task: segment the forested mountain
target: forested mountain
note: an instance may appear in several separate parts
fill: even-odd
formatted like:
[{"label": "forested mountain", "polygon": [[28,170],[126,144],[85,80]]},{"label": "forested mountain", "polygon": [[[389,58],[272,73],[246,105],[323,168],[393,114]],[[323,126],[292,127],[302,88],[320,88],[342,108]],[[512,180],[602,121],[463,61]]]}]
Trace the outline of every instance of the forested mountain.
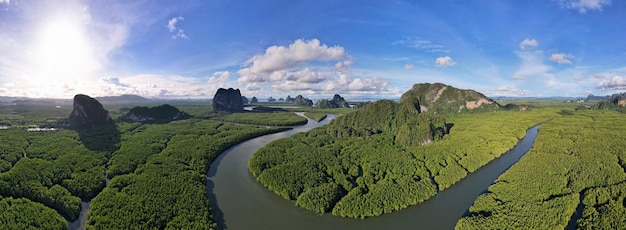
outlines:
[{"label": "forested mountain", "polygon": [[594,109],[607,110],[616,110],[622,112],[626,112],[626,93],[621,93],[623,94],[614,94],[605,100],[599,102],[595,105],[593,107]]},{"label": "forested mountain", "polygon": [[168,104],[158,106],[154,107],[146,107],[138,106],[131,109],[123,116],[120,119],[124,121],[147,122],[152,123],[169,122],[169,121],[185,119],[192,117],[186,113],[181,111],[175,107]]},{"label": "forested mountain", "polygon": [[491,99],[482,94],[473,90],[466,90],[455,88],[451,86],[439,83],[423,83],[419,84],[415,84],[412,89],[403,94],[401,98],[401,102],[408,101],[417,105],[420,112],[426,112],[438,114],[462,113],[471,112],[479,112],[494,111],[499,109],[500,105]]},{"label": "forested mountain", "polygon": [[[296,201],[296,205],[315,212],[322,213],[332,211],[333,215],[361,218],[379,215],[420,203],[453,184],[514,146],[523,131],[543,118],[536,117],[520,120],[515,125],[507,124],[512,118],[494,113],[470,114],[473,120],[480,118],[481,122],[472,121],[476,126],[469,128],[464,126],[462,119],[456,118],[460,128],[448,135],[451,124],[447,124],[443,114],[498,110],[499,105],[478,92],[470,90],[461,90],[441,84],[416,84],[412,89],[403,95],[399,103],[388,100],[373,102],[360,109],[337,118],[329,125],[270,143],[254,154],[248,165],[249,171],[262,184],[283,198]],[[494,128],[507,125],[507,129]],[[501,112],[511,115],[515,112]]]},{"label": "forested mountain", "polygon": [[315,105],[315,107],[320,108],[349,108],[349,106],[345,99],[338,94],[333,95],[333,99],[329,100],[326,99],[318,101]]},{"label": "forested mountain", "polygon": [[339,137],[368,137],[375,134],[386,133],[392,136],[395,143],[410,146],[426,144],[443,137],[447,132],[445,118],[439,115],[433,115],[424,113],[420,114],[416,105],[406,101],[399,103],[387,100],[382,100],[368,104],[360,110],[347,114],[335,120],[330,127],[327,128],[327,133],[332,136]]}]

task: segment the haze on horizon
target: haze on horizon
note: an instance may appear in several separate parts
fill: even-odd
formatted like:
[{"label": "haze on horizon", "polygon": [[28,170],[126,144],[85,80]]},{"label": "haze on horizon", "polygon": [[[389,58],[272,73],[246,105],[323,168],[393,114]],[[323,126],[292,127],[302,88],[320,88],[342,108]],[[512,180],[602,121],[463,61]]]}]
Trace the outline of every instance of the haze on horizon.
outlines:
[{"label": "haze on horizon", "polygon": [[157,1],[90,1],[0,0],[0,96],[69,98],[78,93],[99,96],[134,94],[146,97],[171,98],[211,98],[219,87],[240,88],[243,95],[261,98],[303,95],[312,98],[329,97],[338,92],[346,98],[397,98],[415,83],[440,82],[460,88],[471,88],[491,96],[569,96],[604,95],[626,91],[626,43],[622,42],[626,34],[626,2],[605,0],[487,1],[362,1],[225,1],[186,0],[173,2]]}]

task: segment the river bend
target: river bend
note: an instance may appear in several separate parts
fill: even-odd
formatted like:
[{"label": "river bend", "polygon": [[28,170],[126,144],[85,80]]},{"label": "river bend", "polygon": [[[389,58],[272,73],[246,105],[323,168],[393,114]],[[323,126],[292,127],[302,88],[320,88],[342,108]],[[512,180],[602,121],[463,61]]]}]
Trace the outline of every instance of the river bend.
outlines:
[{"label": "river bend", "polygon": [[283,199],[261,185],[256,180],[248,171],[247,164],[253,153],[266,144],[277,139],[287,137],[295,133],[307,131],[313,128],[326,124],[337,116],[330,115],[320,123],[310,119],[306,125],[296,127],[292,130],[255,138],[241,143],[226,150],[213,162],[208,173],[207,190],[214,215],[220,229],[402,229],[453,229],[456,223],[467,211],[477,197],[482,193],[505,171],[529,151],[537,135],[539,124],[527,130],[525,137],[520,140],[514,148],[466,177],[452,186],[423,203],[377,217],[371,217],[364,220],[337,217],[329,214],[319,215],[295,206],[294,202]]}]

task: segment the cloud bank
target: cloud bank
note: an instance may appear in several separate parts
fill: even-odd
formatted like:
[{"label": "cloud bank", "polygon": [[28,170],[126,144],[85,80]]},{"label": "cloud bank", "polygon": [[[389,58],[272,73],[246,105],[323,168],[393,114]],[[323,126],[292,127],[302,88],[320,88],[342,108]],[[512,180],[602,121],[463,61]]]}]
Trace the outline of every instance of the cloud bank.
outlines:
[{"label": "cloud bank", "polygon": [[269,46],[264,53],[255,55],[244,63],[244,67],[238,70],[239,77],[236,82],[245,86],[246,91],[258,92],[264,89],[271,89],[272,91],[305,93],[312,94],[332,94],[336,93],[355,94],[382,94],[393,93],[387,88],[388,82],[378,77],[354,77],[352,71],[353,58],[347,54],[344,48],[340,46],[330,46],[323,44],[317,39],[305,40],[299,39],[286,46]]},{"label": "cloud bank", "polygon": [[602,80],[595,83],[597,89],[606,90],[626,90],[626,76],[622,77],[623,76],[614,76],[612,79],[608,80]]},{"label": "cloud bank", "polygon": [[602,11],[603,7],[611,5],[611,0],[560,0],[558,1],[561,7],[567,9],[573,9],[577,10],[581,13],[585,13],[590,10],[593,10]]}]

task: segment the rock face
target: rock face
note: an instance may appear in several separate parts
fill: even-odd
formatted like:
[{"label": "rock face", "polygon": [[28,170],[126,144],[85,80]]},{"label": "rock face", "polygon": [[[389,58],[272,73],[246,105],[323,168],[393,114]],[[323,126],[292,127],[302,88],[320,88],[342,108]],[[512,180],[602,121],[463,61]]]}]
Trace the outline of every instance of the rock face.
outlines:
[{"label": "rock face", "polygon": [[169,121],[186,119],[191,117],[190,115],[177,109],[177,108],[167,104],[154,107],[135,107],[129,110],[125,115],[120,118],[120,120],[127,121],[141,122],[154,123],[160,123],[169,122]]},{"label": "rock face", "polygon": [[231,88],[228,89],[220,88],[216,93],[213,99],[212,104],[214,110],[219,110],[235,112],[239,112],[243,111],[243,106],[242,97],[239,89],[235,89]]},{"label": "rock face", "polygon": [[626,113],[626,93],[622,93],[620,94],[614,94],[609,97],[605,100],[597,103],[593,106],[594,109],[607,110],[615,110]]},{"label": "rock face", "polygon": [[312,106],[313,104],[312,100],[306,98],[301,95],[298,95],[294,100],[293,104],[294,103],[299,105],[308,106]]},{"label": "rock face", "polygon": [[315,107],[320,108],[349,108],[349,104],[345,101],[345,99],[338,94],[335,94],[332,100],[322,100],[318,101],[315,105]]},{"label": "rock face", "polygon": [[429,84],[431,83],[424,83],[420,84],[415,84],[412,89],[403,94],[400,101],[409,101],[415,105],[419,112],[427,112],[441,114],[472,112],[481,112],[494,111],[500,108],[499,104],[480,93],[473,90],[465,90],[454,88],[454,87],[439,83]]},{"label": "rock face", "polygon": [[103,108],[102,104],[95,99],[83,94],[79,94],[75,95],[73,103],[73,110],[69,117],[70,128],[75,129],[83,129],[95,127],[114,123],[109,115],[108,111]]}]

